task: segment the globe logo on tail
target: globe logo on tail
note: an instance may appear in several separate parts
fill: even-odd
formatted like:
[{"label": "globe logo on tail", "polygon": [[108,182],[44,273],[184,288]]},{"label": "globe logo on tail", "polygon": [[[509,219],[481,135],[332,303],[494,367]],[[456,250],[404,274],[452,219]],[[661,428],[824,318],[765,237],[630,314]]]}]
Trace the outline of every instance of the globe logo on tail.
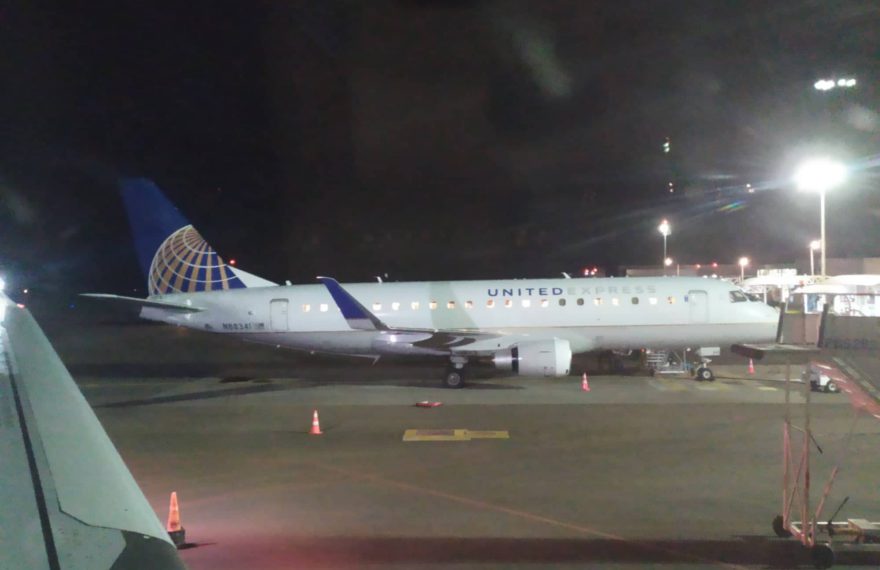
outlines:
[{"label": "globe logo on tail", "polygon": [[166,238],[156,252],[151,263],[148,280],[149,290],[151,295],[233,289],[245,287],[234,272],[190,224],[176,231]]}]

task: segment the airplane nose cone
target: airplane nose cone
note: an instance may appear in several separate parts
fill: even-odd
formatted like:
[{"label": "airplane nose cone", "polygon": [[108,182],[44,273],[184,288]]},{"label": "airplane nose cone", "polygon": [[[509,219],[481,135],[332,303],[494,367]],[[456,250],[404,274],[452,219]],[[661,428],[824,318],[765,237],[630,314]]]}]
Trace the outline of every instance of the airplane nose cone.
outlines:
[{"label": "airplane nose cone", "polygon": [[767,341],[773,342],[776,338],[778,322],[779,322],[779,309],[768,305],[761,304],[759,308],[759,315],[762,325],[762,329],[765,329],[767,336]]}]

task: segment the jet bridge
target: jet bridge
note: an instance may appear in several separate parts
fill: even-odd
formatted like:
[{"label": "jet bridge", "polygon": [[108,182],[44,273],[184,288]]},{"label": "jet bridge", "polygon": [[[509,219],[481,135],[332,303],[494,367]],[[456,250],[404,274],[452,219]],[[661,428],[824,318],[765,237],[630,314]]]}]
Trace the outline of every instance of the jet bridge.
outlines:
[{"label": "jet bridge", "polygon": [[[853,408],[853,418],[840,457],[846,452],[858,421],[863,418],[880,419],[880,318],[833,314],[830,310],[831,305],[826,305],[821,317],[816,344],[733,345],[733,352],[758,360],[769,358],[784,362],[786,367],[785,396],[785,412],[783,426],[783,473],[781,514],[773,520],[773,531],[780,537],[793,537],[809,550],[816,568],[830,568],[834,563],[837,551],[880,551],[880,523],[861,518],[834,520],[847,502],[847,497],[826,520],[826,503],[840,469],[840,461],[833,467],[823,487],[814,511],[811,507],[811,471],[810,458],[813,447],[822,452],[811,431],[811,388],[808,381],[796,388],[791,384],[791,365],[810,363],[831,377],[848,397]],[[793,405],[791,395],[795,389],[803,390],[803,405]],[[780,325],[779,341],[785,327]]]}]

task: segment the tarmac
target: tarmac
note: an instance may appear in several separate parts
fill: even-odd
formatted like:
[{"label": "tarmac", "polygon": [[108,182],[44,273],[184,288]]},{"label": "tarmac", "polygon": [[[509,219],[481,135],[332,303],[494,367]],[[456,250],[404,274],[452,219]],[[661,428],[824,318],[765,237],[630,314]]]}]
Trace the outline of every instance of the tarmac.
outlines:
[{"label": "tarmac", "polygon": [[[122,321],[86,322],[68,318],[40,321],[161,519],[166,516],[169,492],[177,491],[189,545],[181,553],[189,569],[390,568],[766,568],[809,567],[809,555],[794,541],[775,538],[769,523],[781,511],[781,431],[785,391],[777,370],[758,365],[756,372],[702,384],[689,378],[590,375],[588,392],[582,391],[580,374],[560,379],[498,377],[481,368],[463,391],[439,388],[442,363],[372,363],[355,359],[316,358],[166,326],[130,325]],[[844,394],[812,394],[814,434],[824,453],[815,455],[813,482],[817,490],[836,461],[843,465],[825,511],[850,498],[841,516],[880,520],[878,489],[880,422],[860,420],[846,446],[852,413]],[[450,441],[403,441],[407,429],[429,434],[506,432],[507,438],[468,437]],[[841,555],[838,568],[878,566],[877,555]],[[319,411],[323,436],[308,435],[314,409]],[[415,407],[419,401],[443,402],[436,408]]]}]

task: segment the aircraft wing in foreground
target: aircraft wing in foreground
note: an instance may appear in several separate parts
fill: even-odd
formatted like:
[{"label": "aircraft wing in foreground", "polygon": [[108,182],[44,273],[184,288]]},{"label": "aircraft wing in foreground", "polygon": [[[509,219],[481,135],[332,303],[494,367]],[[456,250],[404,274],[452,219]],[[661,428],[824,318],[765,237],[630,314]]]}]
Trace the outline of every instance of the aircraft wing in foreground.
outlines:
[{"label": "aircraft wing in foreground", "polygon": [[0,291],[0,483],[0,569],[175,570],[185,569],[172,542],[94,414],[40,328],[27,310],[14,304]]}]

